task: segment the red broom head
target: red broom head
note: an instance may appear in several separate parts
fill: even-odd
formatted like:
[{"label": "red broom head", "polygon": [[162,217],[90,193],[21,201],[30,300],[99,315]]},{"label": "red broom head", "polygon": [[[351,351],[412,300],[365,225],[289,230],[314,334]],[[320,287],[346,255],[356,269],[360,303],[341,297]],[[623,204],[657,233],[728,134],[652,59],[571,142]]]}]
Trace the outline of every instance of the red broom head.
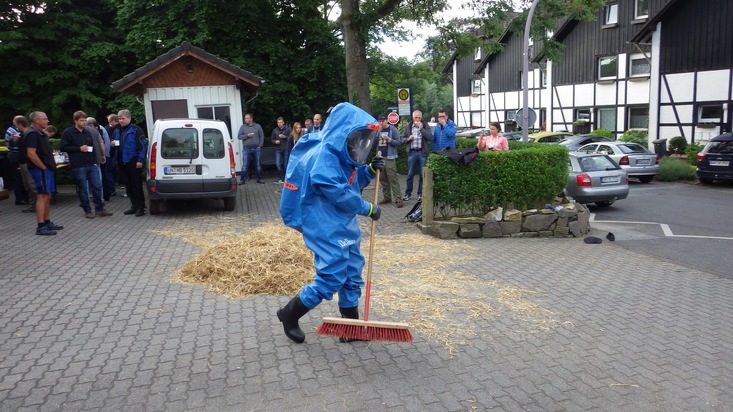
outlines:
[{"label": "red broom head", "polygon": [[377,341],[400,342],[408,343],[413,341],[413,337],[408,328],[390,328],[374,326],[363,326],[340,324],[333,324],[324,322],[317,328],[316,333],[320,335],[337,337],[345,339],[353,339],[367,341]]}]

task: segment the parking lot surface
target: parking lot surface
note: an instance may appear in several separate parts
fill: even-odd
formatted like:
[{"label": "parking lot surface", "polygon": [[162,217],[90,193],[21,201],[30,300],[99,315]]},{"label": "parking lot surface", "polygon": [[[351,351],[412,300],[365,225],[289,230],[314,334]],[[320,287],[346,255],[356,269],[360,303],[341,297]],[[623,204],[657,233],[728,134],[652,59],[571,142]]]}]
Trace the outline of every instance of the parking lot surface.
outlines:
[{"label": "parking lot surface", "polygon": [[[301,346],[286,339],[274,312],[291,297],[262,295],[231,300],[198,287],[172,282],[169,277],[202,250],[179,238],[162,234],[184,226],[206,228],[240,219],[244,226],[278,221],[279,186],[270,177],[265,185],[249,184],[240,187],[236,212],[223,212],[219,202],[175,203],[164,215],[124,216],[130,201],[117,197],[106,206],[115,216],[86,220],[73,193],[61,193],[52,209],[52,220],[66,227],[56,236],[35,236],[35,217],[24,214],[10,200],[0,203],[0,411],[78,411],[82,410],[209,411],[353,410],[460,411],[486,410],[733,411],[733,280],[630,251],[607,242],[599,245],[585,244],[579,239],[477,239],[444,241],[435,255],[461,255],[466,250],[479,251],[447,267],[448,273],[455,272],[533,292],[530,300],[554,321],[547,327],[533,327],[508,307],[498,307],[496,316],[472,318],[469,311],[458,316],[471,322],[477,332],[451,352],[428,334],[416,333],[413,343],[340,342],[314,334],[322,316],[336,313],[336,303],[327,301],[300,320],[307,339]],[[386,206],[378,225],[390,233],[416,233],[416,229],[401,219],[415,200],[402,209]],[[370,187],[363,194],[368,199],[374,195]]]}]

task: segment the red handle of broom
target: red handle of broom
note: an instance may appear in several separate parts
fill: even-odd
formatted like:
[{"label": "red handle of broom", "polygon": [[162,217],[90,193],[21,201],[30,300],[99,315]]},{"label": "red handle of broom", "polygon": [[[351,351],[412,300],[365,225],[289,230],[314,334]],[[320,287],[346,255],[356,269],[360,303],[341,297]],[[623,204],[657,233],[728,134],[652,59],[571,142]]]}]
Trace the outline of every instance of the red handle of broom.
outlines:
[{"label": "red handle of broom", "polygon": [[[366,292],[365,298],[364,321],[368,321],[370,301],[370,296],[372,273],[374,245],[376,230],[376,220],[372,220],[371,224],[369,256],[367,263],[367,269]],[[377,168],[376,173],[375,181],[374,205],[378,205],[378,194],[379,186],[380,170]],[[381,156],[381,151],[377,151],[377,156]]]}]

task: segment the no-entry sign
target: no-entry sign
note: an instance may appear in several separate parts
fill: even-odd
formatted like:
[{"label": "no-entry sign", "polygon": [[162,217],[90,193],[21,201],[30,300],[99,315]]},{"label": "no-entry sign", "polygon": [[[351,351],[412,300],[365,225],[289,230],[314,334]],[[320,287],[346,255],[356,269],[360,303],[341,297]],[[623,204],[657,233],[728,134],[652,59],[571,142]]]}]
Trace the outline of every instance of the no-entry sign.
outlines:
[{"label": "no-entry sign", "polygon": [[392,112],[388,114],[387,119],[390,124],[395,125],[399,122],[399,116],[396,112]]}]

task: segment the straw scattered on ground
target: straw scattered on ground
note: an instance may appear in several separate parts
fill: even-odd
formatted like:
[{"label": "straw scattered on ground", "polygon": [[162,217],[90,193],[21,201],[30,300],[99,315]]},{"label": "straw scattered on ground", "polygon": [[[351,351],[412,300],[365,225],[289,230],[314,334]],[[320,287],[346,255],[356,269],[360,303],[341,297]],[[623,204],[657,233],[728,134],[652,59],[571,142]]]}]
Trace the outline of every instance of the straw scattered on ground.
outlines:
[{"label": "straw scattered on ground", "polygon": [[[413,332],[437,342],[452,354],[481,334],[489,334],[502,322],[501,328],[526,333],[549,331],[560,325],[556,315],[542,306],[540,291],[519,288],[500,281],[483,280],[473,274],[453,271],[454,265],[475,259],[479,255],[470,241],[444,241],[420,234],[382,234],[376,240],[370,319],[409,323]],[[218,219],[199,222],[198,228],[178,227],[154,233],[178,238],[203,248],[202,253],[192,259],[172,277],[175,281],[203,286],[216,293],[232,298],[261,294],[276,295],[293,295],[313,278],[313,254],[305,246],[299,233],[280,224],[271,223],[253,227],[252,222],[233,221],[224,223]],[[361,252],[367,256],[369,248],[368,230],[364,230]],[[363,275],[366,280],[366,265]]]}]

